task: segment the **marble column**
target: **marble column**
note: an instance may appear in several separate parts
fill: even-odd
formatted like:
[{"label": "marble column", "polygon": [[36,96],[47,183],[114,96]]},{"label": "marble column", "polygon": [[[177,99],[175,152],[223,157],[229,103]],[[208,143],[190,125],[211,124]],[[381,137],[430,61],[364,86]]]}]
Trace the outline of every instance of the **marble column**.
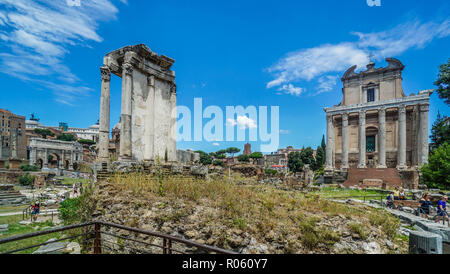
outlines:
[{"label": "marble column", "polygon": [[366,168],[366,111],[362,109],[359,113],[359,161],[358,168]]},{"label": "marble column", "polygon": [[61,156],[60,163],[59,165],[60,169],[65,169],[65,152],[63,149],[61,152]]},{"label": "marble column", "polygon": [[133,68],[132,64],[128,63],[124,63],[122,67],[123,68],[122,85],[122,98],[121,119],[120,152],[120,160],[131,160],[132,153],[131,136],[131,107],[132,85],[132,78]]},{"label": "marble column", "polygon": [[379,152],[378,159],[378,164],[377,168],[387,168],[386,163],[386,110],[385,108],[381,108],[379,109],[378,120],[379,127],[378,134],[378,154]]},{"label": "marble column", "polygon": [[37,149],[34,147],[31,148],[30,157],[30,164],[32,165],[36,165],[37,163]]},{"label": "marble column", "polygon": [[341,168],[346,169],[348,169],[349,168],[348,157],[349,156],[348,151],[348,115],[349,117],[348,113],[344,113],[342,116],[342,163]]},{"label": "marble column", "polygon": [[44,157],[43,161],[44,160],[43,164],[43,168],[48,168],[48,150],[46,149],[44,149]]},{"label": "marble column", "polygon": [[107,162],[109,158],[109,143],[110,111],[110,86],[111,72],[108,67],[105,66],[100,68],[101,72],[101,78],[102,82],[101,89],[100,115],[100,122],[99,135],[99,162]]},{"label": "marble column", "polygon": [[72,171],[73,169],[73,157],[74,159],[73,155],[73,151],[71,151],[70,154],[69,166],[69,170]]},{"label": "marble column", "polygon": [[420,105],[420,123],[419,127],[420,141],[418,144],[419,156],[419,166],[421,166],[428,163],[429,148],[428,135],[428,129],[429,131],[428,124],[428,120],[429,104],[422,104],[424,105]]},{"label": "marble column", "polygon": [[401,105],[398,109],[398,139],[399,137],[398,144],[398,163],[397,168],[402,169],[406,168],[406,107],[405,105]]},{"label": "marble column", "polygon": [[333,116],[327,114],[327,134],[326,153],[326,170],[333,170],[334,168],[333,158],[334,142],[334,131],[333,120]]}]

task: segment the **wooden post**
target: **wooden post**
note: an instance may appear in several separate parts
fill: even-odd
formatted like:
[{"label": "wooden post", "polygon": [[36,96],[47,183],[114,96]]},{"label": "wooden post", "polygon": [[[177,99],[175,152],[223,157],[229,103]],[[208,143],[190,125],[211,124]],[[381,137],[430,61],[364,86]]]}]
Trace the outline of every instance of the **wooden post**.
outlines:
[{"label": "wooden post", "polygon": [[167,254],[166,247],[166,238],[163,238],[163,254]]},{"label": "wooden post", "polygon": [[102,253],[101,246],[101,239],[100,224],[96,223],[95,226],[95,230],[94,247],[94,254],[100,254]]}]

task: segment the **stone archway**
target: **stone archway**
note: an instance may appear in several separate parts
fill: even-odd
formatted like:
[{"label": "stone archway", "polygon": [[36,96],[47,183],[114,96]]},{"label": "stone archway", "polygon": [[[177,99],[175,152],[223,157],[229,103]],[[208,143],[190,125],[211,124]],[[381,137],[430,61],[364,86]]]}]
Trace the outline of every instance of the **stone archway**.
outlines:
[{"label": "stone archway", "polygon": [[48,167],[51,168],[59,168],[60,164],[61,158],[57,153],[53,152],[49,152],[48,155]]},{"label": "stone archway", "polygon": [[41,170],[43,167],[43,160],[42,159],[38,159],[36,162],[36,164]]}]

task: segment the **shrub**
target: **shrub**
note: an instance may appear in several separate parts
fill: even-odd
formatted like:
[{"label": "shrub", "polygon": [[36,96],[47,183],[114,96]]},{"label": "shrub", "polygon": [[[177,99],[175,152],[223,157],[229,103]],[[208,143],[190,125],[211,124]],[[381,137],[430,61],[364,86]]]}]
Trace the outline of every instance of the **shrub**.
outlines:
[{"label": "shrub", "polygon": [[265,168],[265,174],[268,175],[276,175],[279,173],[275,170],[271,169],[267,168],[266,170]]},{"label": "shrub", "polygon": [[21,176],[18,177],[18,180],[20,184],[24,186],[28,186],[32,184],[34,182],[35,176],[31,176],[30,174],[26,173],[25,175]]},{"label": "shrub", "polygon": [[73,199],[67,199],[62,202],[58,210],[59,210],[59,217],[63,220],[64,224],[72,224],[78,221],[79,219],[78,213],[80,205],[80,200],[79,198],[75,198]]},{"label": "shrub", "polygon": [[243,155],[239,155],[237,159],[238,159],[239,162],[249,162],[250,159],[248,155],[242,154]]},{"label": "shrub", "polygon": [[79,143],[83,145],[92,145],[96,144],[96,142],[92,140],[86,139],[81,139],[77,141],[79,142]]},{"label": "shrub", "polygon": [[61,141],[68,141],[72,142],[77,140],[76,139],[74,135],[70,134],[62,134],[58,136],[57,135],[57,139]]},{"label": "shrub", "polygon": [[34,172],[39,171],[39,167],[32,165],[28,165],[28,164],[26,165],[21,165],[20,168],[22,171]]},{"label": "shrub", "polygon": [[214,160],[213,163],[214,166],[220,166],[224,167],[226,165],[222,162],[224,161],[218,160]]}]

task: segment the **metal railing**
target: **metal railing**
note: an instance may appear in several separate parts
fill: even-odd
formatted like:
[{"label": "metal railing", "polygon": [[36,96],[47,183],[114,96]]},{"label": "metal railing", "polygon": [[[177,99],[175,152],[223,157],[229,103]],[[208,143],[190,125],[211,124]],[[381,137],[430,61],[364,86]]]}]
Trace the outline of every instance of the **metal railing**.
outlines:
[{"label": "metal railing", "polygon": [[352,196],[339,196],[323,197],[326,199],[336,199],[338,200],[345,199],[362,198],[362,200],[365,204],[366,201],[375,200],[380,200],[380,203],[384,208],[385,204],[383,203],[383,199],[384,201],[386,197],[385,195],[354,195]]},{"label": "metal railing", "polygon": [[[98,221],[74,225],[54,228],[46,231],[42,231],[0,239],[0,246],[7,243],[16,242],[27,239],[34,238],[55,233],[80,229],[85,230],[81,233],[77,233],[74,235],[51,241],[24,247],[4,252],[4,254],[11,254],[39,247],[54,243],[81,238],[84,250],[88,253],[98,254],[102,254],[105,248],[114,253],[119,249],[129,249],[129,253],[142,254],[155,253],[147,248],[141,248],[123,243],[119,244],[110,240],[110,238],[121,239],[121,241],[132,242],[140,246],[151,247],[161,250],[162,254],[171,254],[175,253],[184,254],[187,250],[181,250],[174,247],[176,245],[183,245],[189,248],[196,248],[197,252],[201,252],[221,254],[237,254],[235,252],[219,248],[198,243],[192,241],[161,233],[148,231],[141,229],[129,227],[122,225]],[[139,235],[144,235],[144,237],[137,239],[117,233],[105,231],[103,228],[108,228],[111,230],[115,229],[119,231],[125,231]],[[156,244],[145,240],[145,236],[158,238],[162,240],[162,244]],[[114,248],[114,246],[122,246],[119,248]],[[54,252],[57,250],[52,250],[48,252]],[[102,237],[104,235],[109,237]]]}]

